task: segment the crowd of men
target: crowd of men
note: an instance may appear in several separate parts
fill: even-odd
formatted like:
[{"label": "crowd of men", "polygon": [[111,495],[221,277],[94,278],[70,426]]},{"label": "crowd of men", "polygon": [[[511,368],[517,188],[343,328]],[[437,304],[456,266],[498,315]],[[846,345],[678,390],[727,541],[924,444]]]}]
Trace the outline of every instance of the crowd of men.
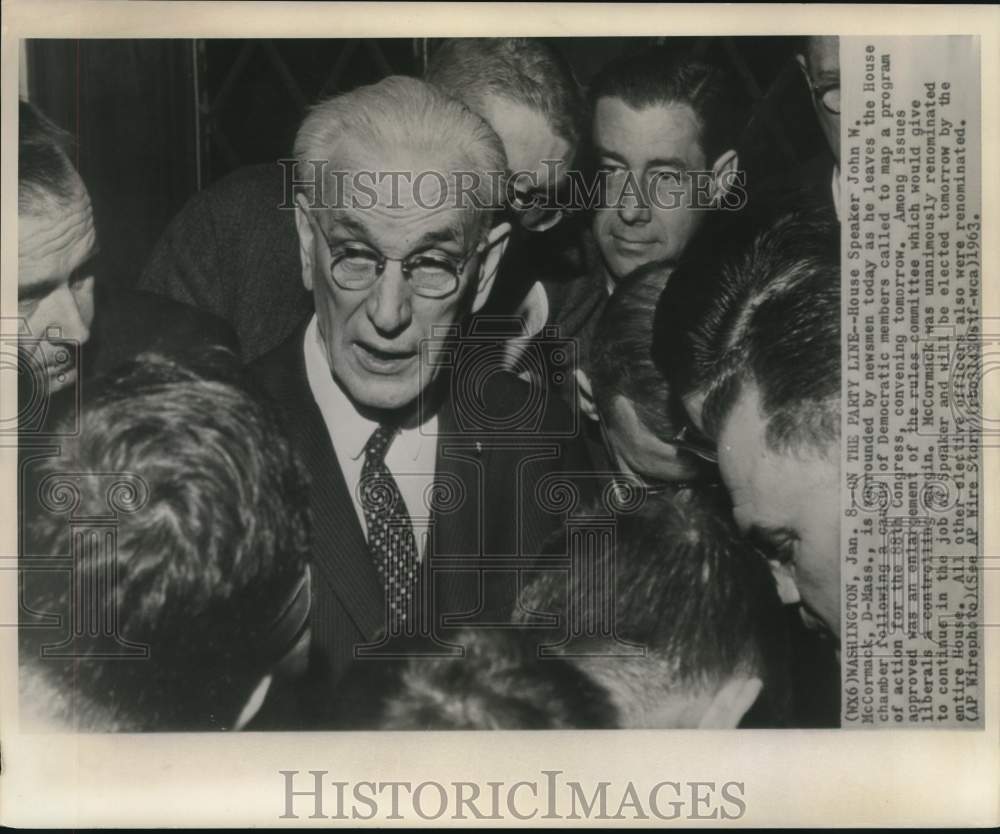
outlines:
[{"label": "crowd of men", "polygon": [[749,113],[747,95],[724,67],[662,47],[627,55],[602,68],[586,91],[547,41],[496,38],[445,41],[420,79],[395,75],[316,103],[300,123],[291,159],[239,170],[195,195],[166,230],[132,291],[103,287],[87,188],[70,161],[70,139],[26,101],[19,106],[19,509],[21,516],[21,711],[40,726],[97,730],[784,727],[839,724],[840,278],[837,216],[839,81],[836,38],[803,38],[796,55],[831,152],[820,184],[746,182],[739,160]]}]

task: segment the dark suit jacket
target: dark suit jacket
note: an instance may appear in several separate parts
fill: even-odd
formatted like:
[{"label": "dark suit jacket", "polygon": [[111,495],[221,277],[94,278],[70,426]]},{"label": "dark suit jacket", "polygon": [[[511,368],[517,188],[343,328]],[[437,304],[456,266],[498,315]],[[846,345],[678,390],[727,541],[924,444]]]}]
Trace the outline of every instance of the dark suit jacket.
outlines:
[{"label": "dark suit jacket", "polygon": [[282,343],[313,308],[312,296],[304,288],[293,209],[284,206],[284,171],[276,162],[241,168],[194,196],[173,220],[158,243],[140,278],[138,287],[196,307],[228,322],[237,333],[244,361],[250,362]]},{"label": "dark suit jacket", "polygon": [[[475,568],[496,557],[514,558],[527,569],[542,550],[543,541],[561,525],[562,516],[539,500],[536,487],[551,473],[585,470],[586,462],[570,416],[558,397],[550,396],[539,410],[536,428],[500,434],[498,429],[514,425],[503,421],[532,395],[528,384],[512,374],[489,374],[474,408],[466,407],[464,397],[447,396],[439,411],[436,479],[461,497],[452,510],[432,513],[432,539],[422,562],[434,565],[432,612],[437,631],[444,637],[451,626],[441,623],[444,616],[479,611],[480,621],[507,622],[516,589],[516,572],[499,570],[484,576]],[[284,410],[289,434],[311,473],[311,510],[313,529],[313,604],[311,621],[314,661],[306,687],[321,700],[354,659],[355,646],[375,640],[385,627],[384,591],[321,414],[308,385],[303,350],[304,324],[287,342],[251,366],[251,373]],[[436,570],[448,558],[459,560],[465,569]],[[457,386],[460,370],[441,382]],[[298,726],[318,720],[313,716],[300,716]],[[299,705],[309,714],[315,704]]]}]

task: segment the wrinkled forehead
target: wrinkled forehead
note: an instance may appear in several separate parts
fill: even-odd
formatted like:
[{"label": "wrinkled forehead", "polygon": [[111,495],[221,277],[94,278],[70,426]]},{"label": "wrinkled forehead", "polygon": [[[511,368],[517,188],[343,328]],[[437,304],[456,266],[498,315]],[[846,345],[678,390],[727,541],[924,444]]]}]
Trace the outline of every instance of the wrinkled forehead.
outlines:
[{"label": "wrinkled forehead", "polygon": [[96,247],[96,239],[91,202],[82,181],[74,173],[74,188],[66,199],[50,193],[36,193],[18,214],[19,283],[23,283],[34,275],[36,268],[50,272],[67,271],[90,255]]},{"label": "wrinkled forehead", "polygon": [[628,161],[635,163],[673,163],[683,161],[690,162],[704,154],[702,146],[702,121],[689,103],[680,100],[633,107],[618,96],[602,96],[596,103],[593,121],[593,138],[598,149],[633,157]]},{"label": "wrinkled forehead", "polygon": [[777,454],[768,448],[766,440],[767,420],[763,412],[756,386],[750,385],[745,387],[722,424],[718,437],[718,468],[732,500],[734,518],[741,530],[757,527],[765,528],[786,526],[793,515],[797,487],[794,470],[784,455]]},{"label": "wrinkled forehead", "polygon": [[836,496],[839,459],[835,450],[830,456],[820,448],[806,447],[775,450],[767,443],[767,419],[760,406],[759,395],[755,386],[751,386],[741,397],[726,419],[719,436],[719,469],[732,498],[734,518],[743,530],[749,527],[798,529],[823,507],[815,507],[815,496],[819,494]]},{"label": "wrinkled forehead", "polygon": [[477,171],[447,150],[433,151],[405,148],[363,148],[347,145],[335,154],[327,173],[333,179],[331,220],[341,225],[364,228],[375,233],[399,237],[419,236],[427,234],[450,235],[457,243],[468,243],[482,231],[489,218],[489,197],[499,189],[503,171],[491,177],[488,172]]}]

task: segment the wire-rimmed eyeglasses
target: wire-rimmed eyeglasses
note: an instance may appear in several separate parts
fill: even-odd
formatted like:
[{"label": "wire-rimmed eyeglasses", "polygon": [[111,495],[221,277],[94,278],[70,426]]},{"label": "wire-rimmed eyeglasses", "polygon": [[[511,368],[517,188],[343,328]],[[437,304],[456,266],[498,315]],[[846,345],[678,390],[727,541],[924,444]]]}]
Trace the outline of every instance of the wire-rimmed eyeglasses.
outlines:
[{"label": "wire-rimmed eyeglasses", "polygon": [[483,249],[485,244],[481,243],[461,259],[443,253],[417,252],[401,258],[390,258],[367,244],[356,241],[348,241],[334,245],[330,241],[326,233],[317,221],[316,225],[330,253],[330,277],[334,284],[345,290],[367,290],[379,280],[389,262],[399,262],[404,277],[415,294],[425,298],[440,299],[453,294],[459,287],[462,274],[471,259]]}]

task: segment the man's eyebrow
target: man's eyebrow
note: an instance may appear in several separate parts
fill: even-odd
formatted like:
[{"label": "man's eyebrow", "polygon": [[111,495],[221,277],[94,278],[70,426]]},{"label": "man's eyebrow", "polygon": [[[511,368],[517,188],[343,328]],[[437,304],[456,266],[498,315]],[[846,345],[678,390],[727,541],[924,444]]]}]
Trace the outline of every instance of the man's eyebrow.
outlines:
[{"label": "man's eyebrow", "polygon": [[628,164],[626,158],[615,152],[598,145],[596,149],[599,157],[605,157],[611,159],[624,165]]},{"label": "man's eyebrow", "polygon": [[665,158],[655,158],[647,162],[646,168],[667,167],[677,168],[683,170],[687,170],[687,162],[681,158],[675,157],[667,157]]},{"label": "man's eyebrow", "polygon": [[425,233],[415,242],[411,251],[419,251],[435,244],[452,243],[460,246],[464,244],[466,233],[463,224],[459,221],[455,221],[446,228],[432,230]]},{"label": "man's eyebrow", "polygon": [[[450,222],[446,228],[436,229],[426,232],[416,241],[411,251],[417,251],[438,243],[455,243],[461,246],[466,236],[464,227],[461,221],[456,219]],[[371,234],[364,224],[348,216],[335,218],[334,223],[357,235],[366,242],[371,243]]]},{"label": "man's eyebrow", "polygon": [[360,236],[365,239],[369,239],[369,233],[365,225],[349,216],[344,215],[334,217],[334,224],[343,227],[349,231]]},{"label": "man's eyebrow", "polygon": [[18,301],[24,301],[35,300],[43,297],[57,288],[63,280],[60,276],[52,276],[41,281],[34,283],[30,286],[22,289],[20,283],[18,286]]}]

